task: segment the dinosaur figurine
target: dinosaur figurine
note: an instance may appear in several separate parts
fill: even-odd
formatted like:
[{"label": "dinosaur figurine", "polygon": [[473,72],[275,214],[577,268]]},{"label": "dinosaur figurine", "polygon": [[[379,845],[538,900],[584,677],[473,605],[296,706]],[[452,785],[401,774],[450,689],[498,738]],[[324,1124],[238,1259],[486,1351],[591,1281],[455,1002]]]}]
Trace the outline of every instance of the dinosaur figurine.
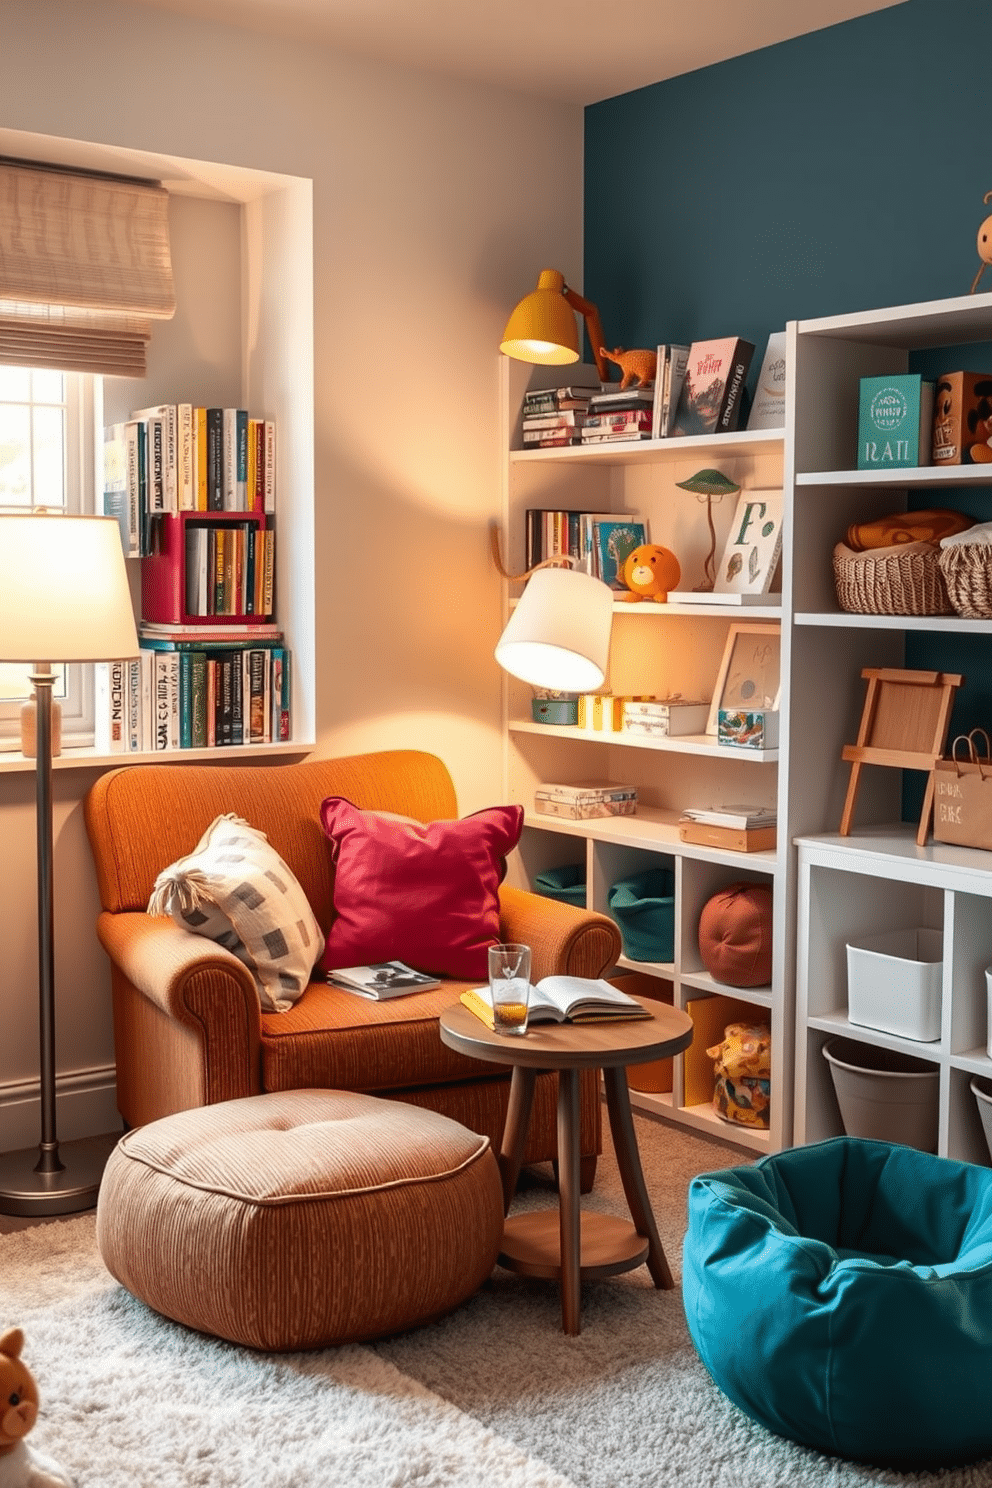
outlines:
[{"label": "dinosaur figurine", "polygon": [[623,373],[619,388],[623,391],[635,382],[642,386],[655,380],[657,366],[657,352],[648,350],[626,350],[622,347],[616,347],[612,352],[600,347],[600,355],[607,360],[619,366]]}]

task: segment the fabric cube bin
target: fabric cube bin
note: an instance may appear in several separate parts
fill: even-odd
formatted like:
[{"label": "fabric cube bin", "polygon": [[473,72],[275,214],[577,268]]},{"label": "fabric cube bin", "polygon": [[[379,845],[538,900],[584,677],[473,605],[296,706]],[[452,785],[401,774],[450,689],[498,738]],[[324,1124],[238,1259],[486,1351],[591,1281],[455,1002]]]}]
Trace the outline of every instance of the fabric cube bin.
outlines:
[{"label": "fabric cube bin", "polygon": [[[622,970],[607,978],[610,984],[628,995],[647,1002],[649,1006],[653,1003],[674,1006],[674,987],[671,980],[641,971]],[[627,1066],[627,1083],[631,1091],[653,1093],[667,1093],[672,1091],[674,1080],[674,1057],[668,1057]]]},{"label": "fabric cube bin", "polygon": [[660,867],[646,870],[614,883],[608,893],[608,909],[620,929],[625,955],[632,960],[656,962],[671,962],[674,958],[674,870],[670,867]]},{"label": "fabric cube bin", "polygon": [[938,1041],[941,1035],[941,993],[943,938],[942,931],[921,928],[892,931],[847,943],[848,981],[848,1016],[851,1023],[919,1041]]},{"label": "fabric cube bin", "polygon": [[544,896],[582,908],[586,907],[586,869],[584,863],[575,863],[547,869],[535,875],[534,884],[534,892]]}]

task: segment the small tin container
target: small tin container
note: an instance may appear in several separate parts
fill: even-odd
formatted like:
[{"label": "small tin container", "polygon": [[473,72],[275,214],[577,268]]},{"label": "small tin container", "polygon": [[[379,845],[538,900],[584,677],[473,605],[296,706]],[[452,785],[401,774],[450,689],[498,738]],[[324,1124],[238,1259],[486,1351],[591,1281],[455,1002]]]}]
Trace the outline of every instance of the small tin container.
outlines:
[{"label": "small tin container", "polygon": [[556,725],[576,725],[578,720],[578,701],[577,697],[542,698],[534,697],[532,701],[532,717],[535,722]]}]

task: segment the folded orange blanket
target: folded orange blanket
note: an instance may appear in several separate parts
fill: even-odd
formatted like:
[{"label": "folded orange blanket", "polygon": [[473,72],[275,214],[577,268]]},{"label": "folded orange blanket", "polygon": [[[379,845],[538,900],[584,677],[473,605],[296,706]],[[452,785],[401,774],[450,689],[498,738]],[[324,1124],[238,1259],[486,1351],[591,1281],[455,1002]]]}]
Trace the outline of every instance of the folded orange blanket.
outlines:
[{"label": "folded orange blanket", "polygon": [[846,544],[856,551],[861,551],[920,541],[939,542],[943,537],[964,531],[974,524],[974,519],[955,511],[944,509],[930,509],[891,514],[871,521],[854,524],[847,529]]}]

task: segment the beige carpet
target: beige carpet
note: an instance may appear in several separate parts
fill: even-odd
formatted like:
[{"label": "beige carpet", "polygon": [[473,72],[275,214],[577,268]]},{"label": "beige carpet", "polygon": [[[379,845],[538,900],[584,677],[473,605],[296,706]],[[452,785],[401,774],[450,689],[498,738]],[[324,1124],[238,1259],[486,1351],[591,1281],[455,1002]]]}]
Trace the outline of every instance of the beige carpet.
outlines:
[{"label": "beige carpet", "polygon": [[[687,1339],[679,1292],[658,1293],[642,1270],[583,1288],[583,1330],[575,1339],[561,1334],[558,1290],[498,1270],[475,1298],[441,1323],[377,1345],[282,1356],[260,1355],[188,1332],[150,1313],[114,1283],[98,1258],[91,1215],[0,1236],[0,1327],[21,1325],[42,1393],[42,1414],[31,1441],[74,1473],[80,1488],[440,1488],[810,1488],[852,1488],[868,1483],[940,1488],[990,1488],[992,1463],[939,1474],[898,1474],[839,1461],[785,1443],[748,1421],[712,1384]],[[673,1270],[679,1274],[687,1181],[692,1173],[746,1161],[740,1149],[640,1118],[637,1125],[648,1185]],[[589,1204],[624,1212],[615,1163],[607,1156]],[[554,1201],[549,1182],[539,1175],[518,1201],[529,1207]]]}]

